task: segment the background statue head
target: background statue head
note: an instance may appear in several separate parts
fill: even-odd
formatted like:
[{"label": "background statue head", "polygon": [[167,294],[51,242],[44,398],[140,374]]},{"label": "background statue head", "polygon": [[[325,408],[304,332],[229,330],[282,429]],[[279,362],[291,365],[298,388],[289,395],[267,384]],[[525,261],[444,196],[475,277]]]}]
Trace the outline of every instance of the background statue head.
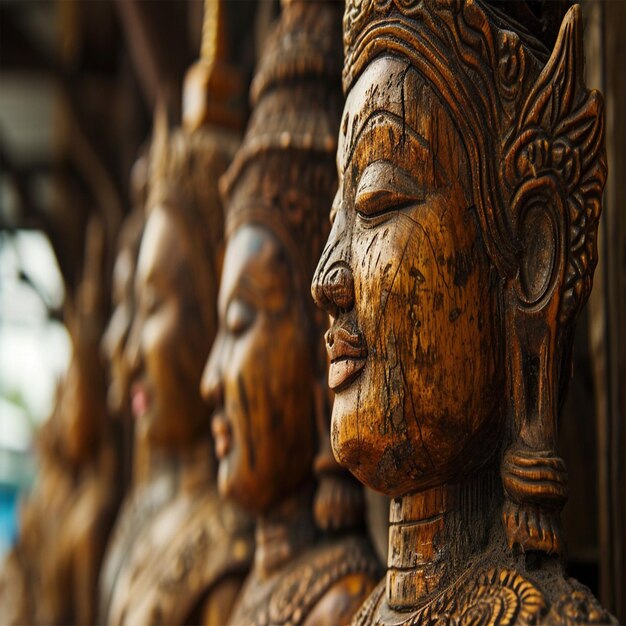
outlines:
[{"label": "background statue head", "polygon": [[233,64],[234,49],[230,47],[228,10],[224,2],[217,0],[204,4],[200,58],[187,73],[184,86],[182,127],[169,134],[165,113],[157,111],[150,163],[146,219],[136,273],[136,310],[127,353],[133,363],[134,377],[132,408],[140,428],[153,446],[177,448],[201,441],[210,428],[199,391],[202,369],[217,328],[216,304],[223,253],[224,218],[217,183],[230,163],[238,144],[245,111],[241,101],[245,82],[239,68]]},{"label": "background statue head", "polygon": [[[332,428],[334,452],[363,482],[393,497],[461,480],[484,465],[500,463],[505,492],[504,523],[510,546],[556,553],[560,548],[557,513],[565,500],[565,469],[554,451],[559,407],[570,373],[570,354],[574,322],[589,294],[596,260],[596,234],[606,169],[603,141],[602,98],[584,87],[580,8],[570,8],[557,33],[555,14],[534,15],[525,3],[488,3],[477,0],[405,1],[353,0],[347,3],[344,22],[346,104],[339,137],[338,160],[340,187],[333,209],[334,224],[313,283],[314,297],[335,319],[326,341],[331,360],[329,383],[336,390]],[[536,19],[538,38],[517,21],[522,13]]]},{"label": "background statue head", "polygon": [[[114,264],[111,286],[111,302],[112,312],[102,339],[102,351],[109,365],[109,378],[107,394],[107,408],[114,417],[128,417],[130,406],[130,384],[128,367],[124,352],[134,314],[134,282],[139,246],[143,227],[145,196],[143,202],[135,207],[125,220],[118,237],[117,253]],[[147,156],[142,156],[135,165],[134,171],[138,173],[138,169],[147,170]],[[143,186],[147,186],[146,179]]]},{"label": "background statue head", "polygon": [[176,448],[194,443],[194,438],[208,432],[206,413],[198,390],[203,364],[216,331],[216,314],[215,307],[222,253],[223,218],[217,183],[219,177],[226,170],[237,143],[235,133],[205,127],[192,132],[181,129],[169,133],[164,116],[157,122],[150,160],[150,172],[145,226],[142,237],[135,279],[135,313],[126,352],[132,371],[132,411],[138,420],[137,424],[153,447]]},{"label": "background statue head", "polygon": [[[312,481],[314,461],[321,441],[328,440],[328,401],[320,383],[325,378],[326,362],[320,339],[327,322],[310,300],[309,284],[328,230],[326,217],[336,186],[334,159],[341,106],[340,67],[341,59],[338,6],[331,3],[284,2],[282,16],[267,43],[250,91],[253,111],[243,144],[221,183],[227,209],[226,229],[227,245],[219,302],[220,328],[203,380],[204,393],[216,412],[212,423],[220,462],[218,482],[222,493],[234,498],[256,513],[264,512]],[[330,468],[323,453],[316,464],[322,473]],[[328,515],[323,523],[334,525]]]}]

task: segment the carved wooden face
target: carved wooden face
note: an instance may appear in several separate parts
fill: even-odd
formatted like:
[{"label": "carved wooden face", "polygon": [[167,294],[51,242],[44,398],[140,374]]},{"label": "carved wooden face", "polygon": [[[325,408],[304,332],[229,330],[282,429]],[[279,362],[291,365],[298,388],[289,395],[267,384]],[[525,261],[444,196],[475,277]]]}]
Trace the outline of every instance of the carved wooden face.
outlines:
[{"label": "carved wooden face", "polygon": [[214,329],[205,328],[191,278],[194,266],[185,234],[171,210],[158,206],[150,211],[142,238],[135,281],[136,311],[128,342],[127,353],[132,374],[131,399],[133,416],[138,420],[137,424],[153,446],[172,448],[187,445],[208,432],[205,408],[199,393],[199,385],[203,364],[209,349]]},{"label": "carved wooden face", "polygon": [[348,94],[341,126],[338,151],[339,189],[333,208],[334,224],[314,279],[313,290],[317,303],[329,312],[334,320],[326,338],[330,358],[329,385],[336,392],[332,420],[332,443],[335,454],[362,482],[392,497],[453,479],[489,457],[495,447],[503,380],[496,309],[496,292],[474,213],[469,164],[458,133],[444,105],[409,63],[392,57],[380,57],[370,63]]},{"label": "carved wooden face", "polygon": [[236,500],[251,512],[261,513],[287,496],[310,476],[315,443],[312,392],[313,371],[309,330],[302,303],[303,295],[294,288],[293,272],[283,247],[268,227],[244,224],[234,233],[227,245],[219,297],[219,329],[202,381],[203,395],[214,411],[212,425],[219,462],[218,485],[222,495]]},{"label": "carved wooden face", "polygon": [[135,265],[134,255],[129,247],[124,247],[120,251],[115,261],[112,280],[112,297],[113,311],[102,340],[102,350],[109,363],[110,377],[107,395],[107,404],[110,412],[116,415],[120,415],[125,411],[129,401],[129,382],[127,362],[124,356],[124,349],[132,321],[133,309],[133,284]]}]

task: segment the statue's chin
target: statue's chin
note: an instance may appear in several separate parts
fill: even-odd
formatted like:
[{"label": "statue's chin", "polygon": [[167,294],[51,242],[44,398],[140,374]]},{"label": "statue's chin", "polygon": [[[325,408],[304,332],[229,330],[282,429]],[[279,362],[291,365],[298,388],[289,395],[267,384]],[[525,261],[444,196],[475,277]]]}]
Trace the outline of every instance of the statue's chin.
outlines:
[{"label": "statue's chin", "polygon": [[241,460],[237,448],[233,448],[219,463],[217,484],[220,497],[236,504],[253,516],[262,514],[272,506],[276,499],[276,490],[270,487],[270,481],[261,474],[250,472]]},{"label": "statue's chin", "polygon": [[345,467],[361,482],[370,488],[389,497],[397,497],[431,488],[446,481],[450,476],[451,468],[444,466],[434,467],[432,461],[423,448],[408,438],[390,434],[381,434],[378,425],[382,417],[376,414],[369,414],[361,407],[358,412],[345,410],[349,405],[337,397],[333,409],[331,429],[331,442],[334,455],[339,464]]},{"label": "statue's chin", "polygon": [[392,448],[381,449],[381,440],[371,435],[359,432],[349,427],[344,429],[347,422],[333,413],[332,434],[332,447],[335,458],[341,465],[345,467],[362,483],[372,489],[389,497],[398,497],[416,489],[415,481],[409,477],[409,472],[392,461],[394,457],[403,458],[388,452]]}]

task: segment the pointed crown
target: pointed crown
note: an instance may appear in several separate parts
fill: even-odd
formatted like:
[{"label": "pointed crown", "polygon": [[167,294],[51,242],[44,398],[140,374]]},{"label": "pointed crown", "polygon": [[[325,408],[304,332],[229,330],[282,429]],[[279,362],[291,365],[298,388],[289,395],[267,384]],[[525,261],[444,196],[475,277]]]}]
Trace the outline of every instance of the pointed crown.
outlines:
[{"label": "pointed crown", "polygon": [[183,126],[187,132],[192,132],[208,124],[240,132],[245,123],[244,77],[239,67],[232,63],[232,54],[228,39],[228,12],[224,0],[204,0],[204,5],[200,59],[190,67],[185,77],[183,89]]}]

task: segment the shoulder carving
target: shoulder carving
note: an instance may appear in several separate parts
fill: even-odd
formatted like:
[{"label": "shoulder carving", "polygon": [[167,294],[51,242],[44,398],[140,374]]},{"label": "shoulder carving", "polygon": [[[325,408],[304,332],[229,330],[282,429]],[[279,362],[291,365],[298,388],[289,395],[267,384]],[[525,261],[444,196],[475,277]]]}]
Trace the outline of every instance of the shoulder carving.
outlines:
[{"label": "shoulder carving", "polygon": [[343,578],[352,574],[357,574],[377,580],[380,575],[380,566],[368,542],[362,537],[349,537],[342,540],[317,546],[306,552],[290,566],[266,584],[254,579],[246,583],[244,592],[240,597],[239,605],[231,619],[231,624],[263,626],[295,625],[304,624],[316,605],[335,584]]},{"label": "shoulder carving", "polygon": [[[396,626],[507,626],[533,624],[612,624],[610,615],[601,607],[589,591],[581,587],[571,592],[566,592],[550,605],[544,594],[537,585],[513,570],[498,568],[494,568],[477,573],[470,572],[418,610],[410,614],[404,622],[398,622]],[[353,626],[381,626],[386,623],[381,608],[384,601],[385,583],[383,580],[372,593],[353,620]]]},{"label": "shoulder carving", "polygon": [[345,541],[316,551],[312,557],[286,574],[281,580],[272,596],[269,606],[270,624],[301,623],[313,608],[331,588],[337,582],[348,575],[356,573],[368,575],[375,579],[378,573],[379,567],[368,545],[362,539],[350,538]]}]

